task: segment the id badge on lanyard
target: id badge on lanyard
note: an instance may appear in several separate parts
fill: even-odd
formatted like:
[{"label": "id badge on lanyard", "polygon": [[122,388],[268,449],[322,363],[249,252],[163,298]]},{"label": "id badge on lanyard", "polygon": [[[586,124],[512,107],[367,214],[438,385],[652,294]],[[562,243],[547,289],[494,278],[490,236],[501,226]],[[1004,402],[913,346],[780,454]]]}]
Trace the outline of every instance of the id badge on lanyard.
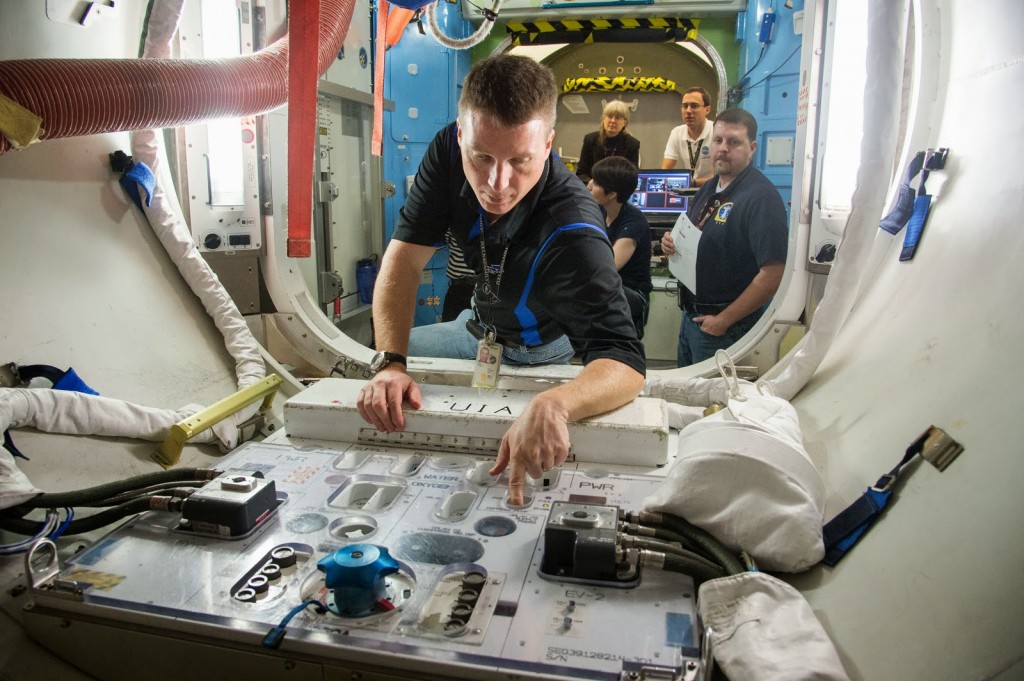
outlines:
[{"label": "id badge on lanyard", "polygon": [[503,346],[497,342],[494,330],[488,329],[483,338],[479,340],[477,349],[476,358],[472,381],[472,387],[491,389],[496,389],[500,370]]}]

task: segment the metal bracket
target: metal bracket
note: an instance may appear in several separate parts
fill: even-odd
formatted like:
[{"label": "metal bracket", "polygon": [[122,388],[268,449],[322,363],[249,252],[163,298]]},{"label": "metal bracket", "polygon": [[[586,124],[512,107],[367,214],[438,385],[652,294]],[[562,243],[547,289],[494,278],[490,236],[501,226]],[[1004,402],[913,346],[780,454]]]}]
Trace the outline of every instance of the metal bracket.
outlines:
[{"label": "metal bracket", "polygon": [[926,149],[923,167],[926,170],[940,170],[944,168],[948,154],[948,148],[940,148],[936,149]]},{"label": "metal bracket", "polygon": [[320,272],[320,294],[322,299],[319,303],[324,304],[332,302],[335,298],[340,297],[344,292],[342,277],[336,272]]},{"label": "metal bracket", "polygon": [[329,377],[354,378],[368,378],[370,371],[369,364],[357,361],[347,356],[340,356],[338,360],[334,365],[329,373]]},{"label": "metal bracket", "polygon": [[251,417],[237,426],[239,444],[245,443],[257,437],[265,426],[267,421],[265,413],[260,410]]},{"label": "metal bracket", "polygon": [[31,546],[25,556],[25,573],[31,588],[38,589],[48,585],[60,572],[56,545],[50,539],[42,538]]},{"label": "metal bracket", "polygon": [[11,362],[4,365],[0,365],[0,387],[11,388],[25,387],[29,383],[21,379],[17,363]]},{"label": "metal bracket", "polygon": [[921,437],[923,441],[920,454],[926,460],[942,472],[964,451],[964,447],[941,429],[931,425]]}]

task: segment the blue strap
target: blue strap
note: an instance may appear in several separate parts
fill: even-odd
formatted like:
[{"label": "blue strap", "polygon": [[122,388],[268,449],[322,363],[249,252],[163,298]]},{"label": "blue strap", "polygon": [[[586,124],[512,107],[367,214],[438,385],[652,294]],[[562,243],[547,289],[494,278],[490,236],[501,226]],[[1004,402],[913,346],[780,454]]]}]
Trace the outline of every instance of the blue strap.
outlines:
[{"label": "blue strap", "polygon": [[899,257],[899,261],[908,261],[914,258],[921,235],[926,224],[932,199],[931,195],[923,193],[915,199],[912,215],[909,220],[902,250]]},{"label": "blue strap", "polygon": [[[926,223],[931,203],[931,196],[927,193],[926,184],[930,171],[943,169],[948,153],[946,147],[918,152],[908,166],[904,180],[899,186],[894,206],[880,222],[879,227],[885,232],[895,235],[908,226],[899,260],[907,261],[913,258]],[[919,188],[915,191],[911,184],[920,173]]]},{"label": "blue strap", "polygon": [[156,180],[151,170],[143,162],[134,162],[118,181],[138,208],[142,211],[142,203],[138,188],[140,186],[146,191],[146,206],[149,206],[156,186]]},{"label": "blue strap", "polygon": [[924,164],[925,151],[917,153],[908,166],[907,172],[904,181],[899,186],[895,204],[888,214],[882,219],[879,225],[880,229],[894,235],[900,232],[907,223],[913,212],[916,193],[911,184],[914,179],[920,172]]},{"label": "blue strap", "polygon": [[69,368],[60,379],[53,384],[53,389],[71,391],[94,395],[99,395],[98,391],[93,389],[84,382],[76,373],[73,368]]},{"label": "blue strap", "polygon": [[826,524],[823,529],[823,536],[826,553],[823,562],[830,566],[836,565],[846,554],[867,532],[880,517],[884,509],[893,499],[893,488],[902,470],[912,459],[923,451],[924,445],[931,428],[908,447],[900,462],[890,471],[882,476],[855,501]]},{"label": "blue strap", "polygon": [[65,371],[53,366],[41,365],[23,365],[18,367],[18,375],[21,380],[26,381],[39,377],[49,380],[53,389],[79,392],[94,395],[100,394],[89,386],[76,374],[73,368],[69,368]]},{"label": "blue strap", "polygon": [[869,487],[863,495],[828,523],[824,529],[824,540],[826,548],[826,554],[823,561],[826,565],[833,566],[839,562],[850,548],[856,543],[877,519],[892,495],[892,491],[877,491]]}]

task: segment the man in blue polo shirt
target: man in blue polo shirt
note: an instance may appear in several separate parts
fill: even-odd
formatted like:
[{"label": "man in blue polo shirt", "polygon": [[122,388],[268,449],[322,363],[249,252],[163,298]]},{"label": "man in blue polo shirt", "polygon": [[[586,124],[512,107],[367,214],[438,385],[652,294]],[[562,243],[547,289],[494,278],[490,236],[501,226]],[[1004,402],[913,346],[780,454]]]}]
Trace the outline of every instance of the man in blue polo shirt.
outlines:
[{"label": "man in blue polo shirt", "polygon": [[[787,247],[786,210],[778,191],[751,162],[756,151],[757,122],[750,113],[741,109],[730,109],[720,113],[714,123],[711,145],[711,155],[716,175],[706,182],[694,197],[687,216],[701,231],[697,249],[696,293],[681,288],[680,303],[684,311],[679,335],[678,364],[682,367],[713,357],[717,349],[728,348],[752,328],[777,290],[783,277]],[[661,242],[663,250],[669,256],[676,252],[671,233],[665,233]]]},{"label": "man in blue polo shirt", "polygon": [[[466,358],[493,357],[495,347],[505,363],[567,362],[577,353],[586,365],[574,380],[537,394],[504,436],[492,475],[509,468],[509,502],[521,504],[526,472],[535,478],[566,460],[569,449],[567,422],[606,412],[634,399],[643,387],[645,363],[603,224],[602,214],[582,183],[551,153],[558,92],[552,71],[529,58],[501,54],[476,64],[467,76],[460,99],[458,121],[439,132],[424,156],[382,263],[375,290],[373,313],[378,354],[371,366],[376,372],[360,394],[358,408],[364,419],[386,433],[404,429],[403,400],[415,409],[421,406],[420,390],[405,368],[405,354]],[[422,270],[450,228],[477,277],[473,308],[454,321],[416,329],[409,339],[416,293]]]}]

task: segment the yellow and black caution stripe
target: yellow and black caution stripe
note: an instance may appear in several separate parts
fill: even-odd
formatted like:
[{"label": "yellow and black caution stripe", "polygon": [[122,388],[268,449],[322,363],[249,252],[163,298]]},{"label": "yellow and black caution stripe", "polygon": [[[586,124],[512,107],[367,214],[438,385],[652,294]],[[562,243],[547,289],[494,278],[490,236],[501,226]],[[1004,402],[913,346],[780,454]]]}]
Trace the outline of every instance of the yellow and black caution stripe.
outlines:
[{"label": "yellow and black caution stripe", "polygon": [[660,77],[629,77],[619,76],[611,77],[596,77],[567,78],[562,89],[563,93],[636,91],[641,92],[670,92],[675,91],[676,85],[674,81]]},{"label": "yellow and black caution stripe", "polygon": [[699,21],[681,18],[644,17],[632,18],[577,20],[568,19],[548,21],[520,22],[509,22],[505,29],[511,37],[513,45],[534,45],[564,43],[623,42],[654,42],[659,41],[672,42],[696,38]]}]

